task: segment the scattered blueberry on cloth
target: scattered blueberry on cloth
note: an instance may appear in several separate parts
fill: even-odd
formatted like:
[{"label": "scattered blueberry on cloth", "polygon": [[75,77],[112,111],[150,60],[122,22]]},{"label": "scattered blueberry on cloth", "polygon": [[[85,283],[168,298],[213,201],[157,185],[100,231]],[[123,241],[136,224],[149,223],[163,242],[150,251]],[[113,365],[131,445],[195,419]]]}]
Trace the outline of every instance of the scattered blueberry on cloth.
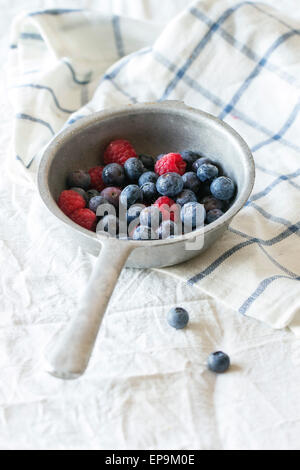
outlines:
[{"label": "scattered blueberry on cloth", "polygon": [[185,328],[188,323],[189,319],[189,315],[187,311],[184,308],[180,307],[173,307],[168,313],[167,318],[168,324],[172,327],[176,329],[181,329]]},{"label": "scattered blueberry on cloth", "polygon": [[207,363],[209,370],[216,373],[223,373],[227,371],[229,369],[230,365],[230,360],[229,356],[225,353],[221,351],[217,351],[209,355]]},{"label": "scattered blueberry on cloth", "polygon": [[300,335],[300,239],[300,209],[299,64],[300,30],[292,15],[286,15],[265,4],[246,1],[196,1],[163,28],[154,24],[115,16],[111,17],[87,10],[55,10],[27,13],[18,17],[12,28],[9,68],[10,93],[15,112],[14,155],[31,173],[35,173],[44,147],[64,127],[97,110],[128,103],[161,100],[180,100],[218,116],[237,130],[248,143],[254,155],[257,173],[254,190],[246,206],[232,222],[226,234],[204,254],[183,265],[173,267],[163,271],[185,280],[217,298],[243,315],[248,315],[266,322],[274,328],[290,327]]}]

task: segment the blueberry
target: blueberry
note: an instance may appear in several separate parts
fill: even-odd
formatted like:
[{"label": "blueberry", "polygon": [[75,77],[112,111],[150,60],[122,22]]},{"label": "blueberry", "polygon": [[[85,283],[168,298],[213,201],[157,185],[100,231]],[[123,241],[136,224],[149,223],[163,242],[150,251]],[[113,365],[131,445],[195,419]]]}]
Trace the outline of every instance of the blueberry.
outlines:
[{"label": "blueberry", "polygon": [[119,221],[117,217],[113,215],[105,215],[98,223],[96,229],[96,233],[102,232],[106,232],[110,235],[115,237],[117,235],[119,227]]},{"label": "blueberry", "polygon": [[96,213],[97,211],[98,206],[105,204],[108,204],[108,201],[103,197],[99,195],[100,196],[96,196],[90,199],[89,204],[89,209]]},{"label": "blueberry", "polygon": [[183,159],[187,164],[187,168],[186,166],[187,171],[191,171],[193,163],[200,158],[200,155],[197,153],[190,150],[186,150],[180,153]]},{"label": "blueberry", "polygon": [[99,193],[98,191],[94,189],[89,189],[91,190],[88,190],[86,194],[87,194],[88,200],[88,201],[93,197],[98,196],[100,195],[100,191]]},{"label": "blueberry", "polygon": [[85,190],[89,188],[91,180],[90,175],[86,172],[82,170],[77,170],[68,174],[67,179],[67,183],[68,187],[79,187]]},{"label": "blueberry", "polygon": [[83,189],[79,187],[74,187],[70,188],[70,189],[78,193],[79,194],[85,199],[86,203],[90,202],[89,201],[89,198],[87,192]]},{"label": "blueberry", "polygon": [[140,224],[143,226],[147,226],[152,228],[152,230],[156,231],[161,223],[162,221],[162,214],[158,207],[154,206],[150,206],[145,208],[140,212]]},{"label": "blueberry", "polygon": [[147,171],[141,175],[138,181],[138,185],[141,187],[143,184],[151,182],[152,183],[156,183],[158,176],[155,172],[149,171]]},{"label": "blueberry", "polygon": [[207,364],[209,369],[210,370],[216,373],[223,373],[227,371],[229,369],[230,365],[230,360],[229,356],[225,353],[221,351],[216,351],[218,352],[211,353],[208,358]]},{"label": "blueberry", "polygon": [[204,224],[205,216],[206,218],[206,212],[204,207],[202,204],[195,202],[189,202],[182,207],[180,215],[181,219],[187,229],[188,228],[194,229]]},{"label": "blueberry", "polygon": [[218,199],[223,200],[228,200],[232,198],[234,194],[235,190],[235,185],[231,178],[223,176],[216,178],[211,184],[210,188],[212,195]]},{"label": "blueberry", "polygon": [[110,186],[122,186],[125,180],[125,176],[124,171],[122,166],[116,163],[110,163],[103,168],[102,177],[102,179],[105,185]]},{"label": "blueberry", "polygon": [[184,189],[177,197],[176,199],[176,203],[180,205],[181,207],[190,202],[197,202],[197,198],[194,192],[188,189]]},{"label": "blueberry", "polygon": [[104,198],[111,204],[112,204],[117,208],[119,204],[119,200],[121,192],[120,188],[114,187],[106,187],[108,188],[104,188],[101,192],[100,195]]},{"label": "blueberry", "polygon": [[200,201],[204,206],[207,212],[212,210],[215,209],[222,209],[224,205],[223,201],[219,200],[214,197],[210,195],[211,196],[206,196]]},{"label": "blueberry", "polygon": [[218,169],[216,166],[209,163],[205,163],[199,167],[197,171],[197,176],[201,182],[210,181],[211,181],[218,176]]},{"label": "blueberry", "polygon": [[200,158],[194,162],[192,166],[192,170],[196,173],[197,173],[198,168],[202,165],[206,163],[210,163],[211,165],[212,161],[208,158],[204,157],[202,157]]},{"label": "blueberry", "polygon": [[177,227],[175,223],[173,221],[169,220],[164,220],[159,227],[158,232],[157,231],[159,239],[165,239],[171,237],[172,237],[176,234],[178,234],[177,231]]},{"label": "blueberry", "polygon": [[182,329],[187,325],[189,320],[189,316],[188,312],[184,309],[180,307],[174,307],[168,312],[167,317],[168,324],[172,327],[176,329]]},{"label": "blueberry", "polygon": [[143,202],[143,193],[140,187],[139,186],[131,184],[131,185],[126,186],[121,193],[120,198],[120,203],[126,207],[129,207],[134,204],[138,203]]},{"label": "blueberry", "polygon": [[127,219],[127,224],[129,224],[133,221],[137,219],[139,220],[139,218],[140,214],[144,207],[143,205],[132,205],[127,211],[126,217]]},{"label": "blueberry", "polygon": [[149,240],[157,238],[156,234],[153,231],[150,227],[146,226],[140,225],[135,230],[133,234],[133,239],[136,240]]},{"label": "blueberry", "polygon": [[157,161],[164,157],[166,154],[160,154],[156,157],[156,161]]},{"label": "blueberry", "polygon": [[143,174],[144,168],[143,163],[138,158],[132,157],[125,161],[124,168],[125,174],[129,182],[134,183],[136,183],[139,179],[139,177]]},{"label": "blueberry", "polygon": [[153,157],[144,154],[140,154],[139,157],[140,160],[145,168],[149,170],[153,170],[155,162]]},{"label": "blueberry", "polygon": [[143,193],[143,200],[145,204],[150,204],[154,203],[159,196],[159,195],[156,188],[156,184],[151,182],[150,182],[143,184],[141,187],[141,189]]},{"label": "blueberry", "polygon": [[224,215],[223,211],[219,209],[213,209],[209,211],[208,211],[206,215],[206,222],[209,224],[213,222],[219,218],[223,215]]},{"label": "blueberry", "polygon": [[169,172],[159,177],[157,181],[156,186],[158,191],[161,195],[171,197],[171,198],[177,195],[182,191],[183,187],[183,182],[182,178],[179,174],[171,172]]},{"label": "blueberry", "polygon": [[182,177],[183,182],[185,187],[183,188],[192,190],[193,192],[197,194],[199,192],[201,185],[201,184],[196,174],[195,173],[190,171],[191,172],[186,172]]}]

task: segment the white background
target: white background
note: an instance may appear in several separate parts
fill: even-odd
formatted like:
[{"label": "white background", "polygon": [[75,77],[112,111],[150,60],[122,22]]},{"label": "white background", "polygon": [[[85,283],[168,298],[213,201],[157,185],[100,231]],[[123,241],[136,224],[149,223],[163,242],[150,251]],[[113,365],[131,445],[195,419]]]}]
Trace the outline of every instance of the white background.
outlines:
[{"label": "white background", "polygon": [[[260,323],[240,316],[235,312],[227,309],[198,290],[157,272],[124,270],[110,305],[88,372],[78,381],[65,383],[45,375],[42,368],[42,358],[44,347],[75,312],[77,293],[87,282],[93,259],[71,243],[52,219],[45,217],[33,185],[11,159],[9,148],[11,132],[11,110],[5,93],[1,93],[0,124],[0,258],[1,262],[0,293],[0,448],[7,449],[300,449],[300,411],[299,394],[300,372],[300,343],[289,331],[275,331]],[[1,64],[5,66],[10,21],[20,10],[58,7],[87,7],[131,15],[166,22],[186,1],[76,1],[1,1],[0,27],[4,38],[1,44]],[[232,357],[233,366],[229,373],[216,377],[205,369],[206,356],[215,349],[223,349]],[[165,317],[169,308],[179,303],[191,313],[190,327],[184,331],[171,330],[166,324]],[[285,8],[293,7],[297,15],[297,1],[284,1]],[[4,90],[4,74],[1,70],[0,90]],[[66,240],[62,251],[61,240]]]}]

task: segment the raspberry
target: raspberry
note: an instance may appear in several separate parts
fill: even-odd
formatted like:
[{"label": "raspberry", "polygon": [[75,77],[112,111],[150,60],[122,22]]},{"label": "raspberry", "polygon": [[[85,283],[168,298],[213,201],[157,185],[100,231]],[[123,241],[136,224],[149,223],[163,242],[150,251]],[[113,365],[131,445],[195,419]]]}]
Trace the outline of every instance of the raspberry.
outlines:
[{"label": "raspberry", "polygon": [[113,163],[117,163],[123,166],[128,159],[134,157],[138,157],[133,147],[128,140],[120,139],[111,142],[106,148],[104,152],[104,163],[106,164]]},{"label": "raspberry", "polygon": [[105,186],[102,179],[103,166],[97,166],[92,168],[88,171],[88,172],[91,178],[90,188],[95,189],[100,192],[104,189]]},{"label": "raspberry", "polygon": [[162,214],[162,217],[164,221],[168,220],[177,221],[179,217],[179,210],[176,205],[176,203],[170,198],[165,196],[161,196],[163,197],[160,197],[155,201],[154,206],[157,206]]},{"label": "raspberry", "polygon": [[170,220],[174,222],[176,222],[179,220],[180,212],[180,208],[179,210],[178,205],[175,204],[175,205],[169,208],[165,206],[166,207],[160,207],[159,209],[162,214],[162,217],[164,221]]},{"label": "raspberry", "polygon": [[167,154],[156,162],[155,167],[155,172],[161,176],[162,175],[169,172],[177,173],[182,176],[185,172],[186,167],[186,163],[183,159],[181,155],[178,153],[170,153],[168,154]]},{"label": "raspberry", "polygon": [[82,195],[81,195],[75,191],[71,190],[63,190],[59,197],[58,204],[58,205],[63,212],[68,216],[74,212],[75,210],[82,209],[86,207],[86,202]]},{"label": "raspberry", "polygon": [[155,201],[154,205],[158,206],[159,207],[163,205],[168,205],[170,208],[174,203],[175,205],[175,201],[172,199],[166,196],[161,196]]},{"label": "raspberry", "polygon": [[95,213],[89,209],[85,208],[81,209],[78,209],[71,214],[70,216],[71,220],[72,220],[79,225],[89,230],[93,230],[94,231],[96,227],[96,222],[97,218]]}]

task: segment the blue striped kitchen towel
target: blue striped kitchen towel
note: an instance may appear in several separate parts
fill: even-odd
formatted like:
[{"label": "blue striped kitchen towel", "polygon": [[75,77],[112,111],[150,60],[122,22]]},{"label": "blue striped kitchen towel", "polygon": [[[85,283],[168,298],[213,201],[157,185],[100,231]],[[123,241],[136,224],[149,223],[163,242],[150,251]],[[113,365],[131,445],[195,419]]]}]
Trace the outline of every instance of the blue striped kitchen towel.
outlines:
[{"label": "blue striped kitchen towel", "polygon": [[233,221],[223,238],[200,257],[185,264],[164,270],[171,275],[178,276],[224,302],[242,314],[261,319],[275,328],[290,327],[300,335],[300,154],[299,82],[300,74],[300,30],[293,18],[293,11],[276,9],[261,2],[226,0],[205,0],[194,2],[166,26],[116,16],[106,17],[89,10],[44,10],[19,16],[13,24],[9,68],[10,91],[15,111],[14,155],[30,171],[35,173],[41,150],[61,128],[95,111],[115,105],[156,100],[178,99],[213,114],[226,121],[242,135],[252,149],[255,158],[257,174],[254,190],[246,206]]}]

